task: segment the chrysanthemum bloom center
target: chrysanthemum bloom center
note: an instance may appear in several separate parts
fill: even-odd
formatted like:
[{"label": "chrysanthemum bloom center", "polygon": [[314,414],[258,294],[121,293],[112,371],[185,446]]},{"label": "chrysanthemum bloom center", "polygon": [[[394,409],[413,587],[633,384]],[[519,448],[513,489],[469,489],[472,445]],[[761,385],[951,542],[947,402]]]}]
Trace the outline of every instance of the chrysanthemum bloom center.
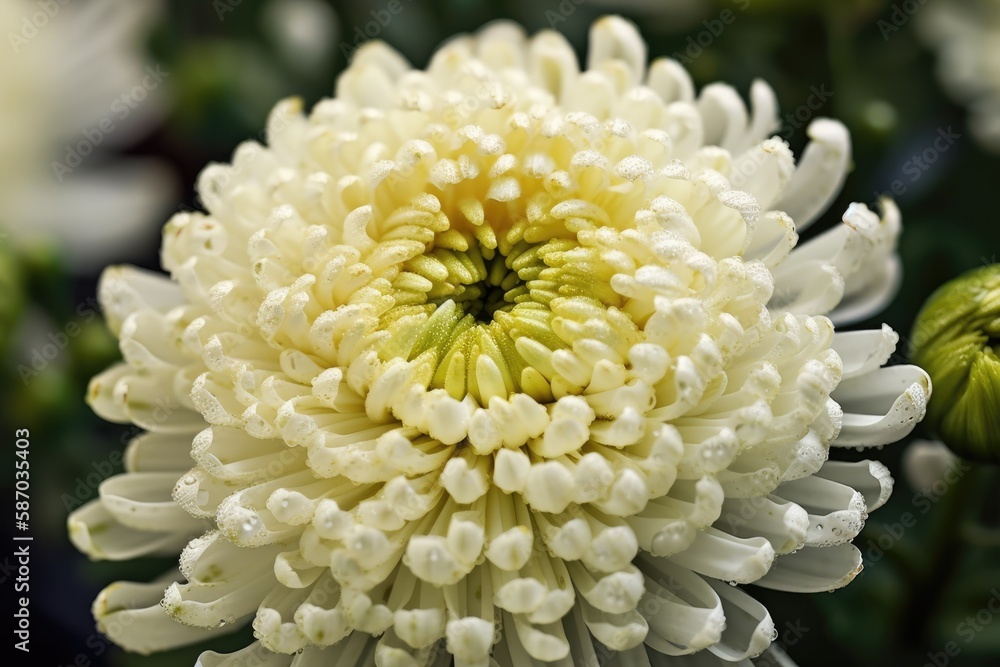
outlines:
[{"label": "chrysanthemum bloom center", "polygon": [[[683,186],[642,154],[663,158],[662,137],[651,131],[639,136],[625,121],[601,123],[583,112],[563,116],[552,109],[540,118],[516,113],[503,138],[480,128],[431,133],[430,140],[409,141],[384,168],[375,205],[356,209],[347,222],[358,232],[351,245],[361,249],[355,274],[371,281],[355,302],[373,317],[370,335],[349,368],[347,380],[364,399],[368,415],[377,422],[396,420],[449,446],[467,440],[477,453],[486,454],[502,446],[518,447],[549,432],[547,446],[536,442],[538,453],[548,456],[574,451],[586,441],[591,421],[627,417],[639,429],[640,416],[655,403],[650,378],[640,379],[632,370],[637,358],[646,375],[666,372],[667,356],[662,349],[640,347],[656,294],[673,298],[697,294],[716,264],[677,231],[697,232],[689,219],[687,230],[665,228],[664,221],[677,212],[666,195],[688,194]],[[741,231],[740,212],[708,200],[703,212]],[[761,266],[756,311],[766,303],[768,277]],[[604,409],[579,400],[566,397],[607,393]]]},{"label": "chrysanthemum bloom center", "polygon": [[[592,246],[588,250],[560,219],[552,219],[548,229],[522,224],[495,224],[486,219],[481,202],[469,199],[450,215],[442,213],[439,218],[448,228],[435,234],[424,253],[403,263],[393,285],[392,298],[396,306],[382,315],[379,328],[392,334],[378,349],[381,362],[401,359],[423,367],[427,388],[445,390],[450,397],[460,401],[470,396],[477,406],[487,406],[494,396],[507,400],[515,393],[524,393],[540,403],[553,400],[552,374],[537,370],[539,343],[550,352],[569,348],[566,315],[575,310],[579,319],[597,315],[604,319],[607,308],[620,308],[625,298],[607,288],[607,275],[615,272]],[[557,386],[556,391],[563,394],[580,393],[580,387]],[[618,324],[634,331],[627,317],[619,317]],[[503,222],[510,220],[510,211],[499,213]],[[608,330],[613,339],[618,333]]]}]

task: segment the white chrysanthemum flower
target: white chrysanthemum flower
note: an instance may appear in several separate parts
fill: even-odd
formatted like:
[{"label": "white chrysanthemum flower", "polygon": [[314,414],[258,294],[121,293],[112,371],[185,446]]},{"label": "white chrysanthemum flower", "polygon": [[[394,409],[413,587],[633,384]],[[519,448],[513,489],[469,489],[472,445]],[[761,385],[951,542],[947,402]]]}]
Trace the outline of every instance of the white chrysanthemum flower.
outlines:
[{"label": "white chrysanthemum flower", "polygon": [[1000,151],[1000,8],[993,2],[975,0],[967,3],[953,2],[935,3],[922,9],[918,17],[919,31],[927,42],[936,48],[939,54],[938,73],[944,85],[955,99],[969,106],[971,130],[982,146],[992,151]]},{"label": "white chrysanthemum flower", "polygon": [[142,236],[172,202],[171,174],[161,163],[138,159],[102,161],[109,149],[131,141],[162,113],[162,90],[147,90],[142,83],[153,85],[142,50],[142,40],[159,3],[128,0],[100,0],[40,3],[27,0],[4,0],[0,5],[0,29],[4,42],[4,53],[0,60],[0,193],[0,222],[20,241],[46,240],[59,243],[78,267],[100,267]]},{"label": "white chrysanthemum flower", "polygon": [[68,519],[73,541],[93,558],[123,559],[182,548],[179,580],[111,585],[93,606],[102,631],[127,649],[147,652],[198,640],[252,622],[258,642],[231,656],[203,654],[201,665],[443,665],[599,664],[613,650],[622,664],[646,665],[664,655],[743,663],[769,646],[775,629],[767,610],[732,583],[808,592],[842,587],[861,570],[861,555],[850,542],[892,488],[887,469],[877,462],[828,463],[828,446],[867,447],[897,441],[922,417],[930,388],[926,374],[911,365],[882,368],[898,341],[891,329],[836,334],[830,318],[857,317],[881,307],[895,285],[898,211],[886,200],[881,218],[859,203],[849,207],[843,224],[796,249],[797,233],[819,216],[839,190],[850,161],[848,133],[834,120],[817,120],[799,166],[778,138],[774,93],[760,81],[752,87],[752,115],[729,86],[712,85],[696,96],[685,70],[667,59],[646,66],[646,47],[633,25],[617,17],[594,24],[586,72],[562,36],[548,31],[529,39],[505,22],[447,44],[421,72],[383,44],[367,44],[338,82],[337,95],[303,116],[296,100],[278,105],[269,124],[269,148],[244,143],[230,165],[210,165],[198,183],[208,214],[178,214],[164,229],[163,261],[173,280],[125,267],[106,272],[100,294],[126,360],[92,381],[88,398],[101,416],[149,430],[128,447],[126,473],[103,483],[99,498]]}]

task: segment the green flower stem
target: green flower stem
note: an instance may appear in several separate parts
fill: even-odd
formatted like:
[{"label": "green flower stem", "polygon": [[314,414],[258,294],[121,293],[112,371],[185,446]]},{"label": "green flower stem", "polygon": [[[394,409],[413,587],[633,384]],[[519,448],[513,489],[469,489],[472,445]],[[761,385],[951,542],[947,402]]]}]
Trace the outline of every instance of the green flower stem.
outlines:
[{"label": "green flower stem", "polygon": [[896,626],[901,634],[897,639],[897,645],[905,645],[907,636],[931,637],[933,619],[940,609],[943,596],[949,588],[948,584],[955,574],[964,555],[966,544],[962,537],[970,517],[978,508],[979,488],[984,480],[981,467],[973,464],[968,473],[941,498],[936,523],[926,544],[931,553],[917,577],[910,581],[908,602],[904,607],[906,614],[902,623]]}]

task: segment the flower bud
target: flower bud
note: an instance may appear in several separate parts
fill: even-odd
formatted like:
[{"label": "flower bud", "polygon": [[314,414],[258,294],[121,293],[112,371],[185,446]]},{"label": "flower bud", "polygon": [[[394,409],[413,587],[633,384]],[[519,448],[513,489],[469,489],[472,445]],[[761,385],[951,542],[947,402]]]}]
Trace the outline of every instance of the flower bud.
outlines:
[{"label": "flower bud", "polygon": [[926,370],[933,382],[934,394],[928,408],[928,422],[954,451],[962,456],[983,461],[1000,461],[1000,362],[997,352],[1000,347],[1000,263],[969,272],[939,288],[926,303],[918,315],[914,329],[911,353],[912,360]]}]

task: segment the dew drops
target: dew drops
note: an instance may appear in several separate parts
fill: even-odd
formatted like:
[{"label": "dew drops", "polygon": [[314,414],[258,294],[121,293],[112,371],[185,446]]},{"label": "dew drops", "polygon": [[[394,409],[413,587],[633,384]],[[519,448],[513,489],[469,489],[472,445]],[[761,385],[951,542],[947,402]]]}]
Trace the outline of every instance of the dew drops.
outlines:
[{"label": "dew drops", "polygon": [[258,520],[255,516],[249,518],[244,521],[241,527],[243,534],[251,534],[255,532],[258,528]]}]

